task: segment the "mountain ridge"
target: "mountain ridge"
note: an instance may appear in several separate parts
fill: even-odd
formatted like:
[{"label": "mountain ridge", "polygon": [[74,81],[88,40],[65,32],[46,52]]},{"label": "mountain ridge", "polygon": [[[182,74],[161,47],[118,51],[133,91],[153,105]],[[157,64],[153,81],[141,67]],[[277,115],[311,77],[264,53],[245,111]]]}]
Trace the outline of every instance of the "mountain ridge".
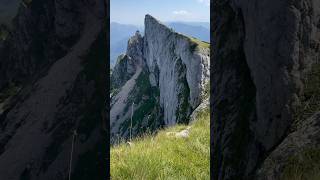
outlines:
[{"label": "mountain ridge", "polygon": [[[128,39],[129,40],[130,36],[134,35],[135,30],[139,30],[142,35],[143,33],[143,27],[137,26],[138,25],[123,24],[116,22],[111,22],[110,25],[111,29],[110,30],[111,34],[110,47],[110,58],[111,58],[110,62],[111,66],[114,66],[117,58],[119,54],[125,53],[127,44]],[[203,41],[209,42],[210,40],[210,36],[209,27],[206,23],[196,22],[164,22],[164,24],[172,28],[177,32],[179,32],[186,35],[194,37]],[[125,31],[123,30],[126,29],[126,32],[122,32],[120,31]]]},{"label": "mountain ridge", "polygon": [[[209,52],[208,47],[203,47],[195,41],[188,37],[173,31],[158,20],[147,14],[145,20],[145,33],[143,38],[139,32],[129,39],[127,51],[126,55],[120,56],[114,69],[111,76],[112,87],[118,90],[121,97],[113,93],[111,103],[111,109],[110,113],[111,117],[112,137],[119,136],[125,138],[129,136],[128,127],[132,107],[133,109],[134,128],[144,129],[140,133],[147,131],[148,127],[151,132],[164,125],[171,125],[177,123],[187,123],[187,120],[193,109],[202,102],[200,97],[204,88],[204,84],[208,83],[209,71]],[[132,88],[126,89],[126,97],[123,93],[122,86],[128,88],[126,83],[129,79]],[[168,105],[163,105],[166,102],[173,101]],[[169,84],[164,81],[172,79]],[[191,76],[190,73],[195,73],[195,76]],[[122,108],[118,105],[121,101]],[[199,70],[199,74],[194,72]],[[120,97],[124,100],[119,101]],[[189,68],[193,65],[193,69]]]}]

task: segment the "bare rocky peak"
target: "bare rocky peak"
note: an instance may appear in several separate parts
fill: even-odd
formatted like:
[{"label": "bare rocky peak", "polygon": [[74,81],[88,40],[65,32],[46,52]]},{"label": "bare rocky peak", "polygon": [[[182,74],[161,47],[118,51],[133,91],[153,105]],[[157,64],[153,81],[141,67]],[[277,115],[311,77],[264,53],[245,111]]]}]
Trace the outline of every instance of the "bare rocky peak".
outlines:
[{"label": "bare rocky peak", "polygon": [[126,54],[132,58],[134,59],[135,63],[141,65],[143,62],[143,38],[140,33],[139,31],[136,31],[135,35],[131,37],[128,41],[127,50]]},{"label": "bare rocky peak", "polygon": [[133,75],[136,71],[138,67],[139,68],[143,65],[144,61],[143,56],[143,38],[139,32],[140,31],[137,31],[134,36],[131,37],[128,41],[126,54],[123,54],[118,57],[115,67],[113,68],[113,72],[111,76],[111,80],[112,88],[119,88],[125,84]]},{"label": "bare rocky peak", "polygon": [[[178,123],[188,123],[190,115],[195,108],[201,103],[205,84],[209,83],[209,48],[195,42],[191,38],[175,32],[150,15],[145,15],[145,26],[144,37],[141,36],[139,32],[129,39],[128,44],[127,51],[125,56],[120,56],[124,61],[118,61],[111,76],[120,78],[119,72],[124,72],[125,68],[127,73],[122,73],[121,76],[126,76],[129,83],[137,82],[137,77],[146,78],[147,83],[154,92],[159,91],[155,98],[156,104],[161,110],[154,110],[158,113],[154,116],[161,119],[153,120],[159,124],[172,125]],[[118,107],[115,99],[124,99],[119,97],[114,97],[113,105],[111,110],[112,114],[117,110],[121,114],[113,116],[115,119],[111,120],[111,125],[115,128],[120,128],[115,124],[123,124],[127,117],[126,115],[122,116],[128,110],[127,105],[120,104]],[[134,84],[131,89],[139,89],[140,84]],[[137,66],[135,73],[132,72],[132,63]],[[123,88],[128,91],[128,83],[124,83]],[[114,133],[121,131],[117,129],[112,129]],[[131,105],[130,98],[126,103]],[[121,86],[119,94],[129,94],[121,92]],[[117,82],[115,77],[111,82]],[[123,107],[122,111],[119,110],[119,106]],[[144,98],[150,96],[144,95]],[[135,74],[139,71],[139,75]]]}]

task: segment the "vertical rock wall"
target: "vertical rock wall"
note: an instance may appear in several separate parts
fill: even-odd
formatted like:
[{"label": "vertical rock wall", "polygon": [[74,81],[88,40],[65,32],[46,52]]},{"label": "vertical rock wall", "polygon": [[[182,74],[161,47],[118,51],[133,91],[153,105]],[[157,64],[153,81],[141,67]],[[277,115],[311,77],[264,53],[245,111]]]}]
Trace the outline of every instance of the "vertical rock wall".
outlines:
[{"label": "vertical rock wall", "polygon": [[[153,86],[159,86],[160,92],[160,104],[164,111],[164,120],[166,124],[171,125],[184,120],[177,118],[177,114],[181,114],[185,113],[190,116],[191,111],[199,105],[201,101],[201,96],[204,89],[204,85],[209,81],[209,49],[200,47],[198,51],[194,51],[189,38],[175,32],[164,25],[150,15],[146,15],[145,22],[145,43],[144,48],[146,63],[150,72],[150,78]],[[177,95],[183,91],[180,89],[190,89],[183,94]],[[188,104],[186,109],[182,111],[183,103]],[[186,98],[186,102],[182,99],[180,98]]]},{"label": "vertical rock wall", "polygon": [[164,25],[150,15],[146,15],[145,20],[145,34],[143,38],[138,32],[129,39],[126,55],[120,56],[113,70],[111,79],[112,83],[117,86],[112,98],[111,107],[111,123],[113,137],[117,134],[124,137],[128,134],[128,130],[131,119],[131,109],[133,106],[133,131],[141,129],[148,129],[154,131],[162,125],[172,125],[178,123],[188,123],[190,114],[203,100],[205,85],[209,83],[209,44],[199,41],[175,32]]},{"label": "vertical rock wall", "polygon": [[213,100],[212,108],[214,121],[212,125],[214,130],[214,138],[212,142],[214,147],[213,155],[214,163],[214,177],[218,179],[232,179],[240,177],[244,179],[252,178],[255,170],[272,149],[280,143],[287,134],[295,118],[295,109],[299,108],[301,101],[300,97],[304,88],[303,83],[304,71],[308,71],[308,67],[319,59],[319,2],[314,0],[296,1],[292,0],[288,1],[264,0],[260,1],[229,1],[219,0],[211,2],[213,6],[213,17],[214,35],[213,40],[216,44],[213,57],[212,72],[213,83],[211,84]]}]

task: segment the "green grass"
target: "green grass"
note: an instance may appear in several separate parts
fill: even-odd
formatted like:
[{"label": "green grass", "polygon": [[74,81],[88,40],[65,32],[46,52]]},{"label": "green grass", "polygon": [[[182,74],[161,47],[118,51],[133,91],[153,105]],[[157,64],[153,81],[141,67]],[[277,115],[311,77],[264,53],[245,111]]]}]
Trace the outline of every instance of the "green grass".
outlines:
[{"label": "green grass", "polygon": [[198,45],[198,47],[206,48],[210,48],[210,43],[203,41],[202,41],[198,39],[193,37],[189,37],[189,38],[191,41],[192,42]]},{"label": "green grass", "polygon": [[[320,180],[320,149],[305,149],[296,155],[289,158],[285,165],[285,167],[281,176],[281,179],[286,180]],[[301,106],[298,107],[295,113],[295,121],[291,129],[293,131],[297,130],[302,122],[313,115],[320,110],[320,63],[315,63],[317,64],[313,64],[311,70],[307,72],[306,77],[304,81],[304,92],[301,98]]]},{"label": "green grass", "polygon": [[126,143],[122,143],[111,148],[111,179],[116,180],[135,179],[139,180],[174,179],[209,179],[210,171],[210,126],[209,109],[199,114],[196,121],[188,126],[191,126],[190,135],[188,138],[177,138],[173,136],[168,136],[166,132],[178,132],[188,127],[185,125],[176,125],[176,126],[161,130],[155,135],[145,135],[132,141],[134,145],[130,147]]},{"label": "green grass", "polygon": [[290,158],[289,159],[283,172],[282,175],[281,179],[286,180],[319,180],[320,178],[320,149],[305,149],[305,150],[298,154]]}]

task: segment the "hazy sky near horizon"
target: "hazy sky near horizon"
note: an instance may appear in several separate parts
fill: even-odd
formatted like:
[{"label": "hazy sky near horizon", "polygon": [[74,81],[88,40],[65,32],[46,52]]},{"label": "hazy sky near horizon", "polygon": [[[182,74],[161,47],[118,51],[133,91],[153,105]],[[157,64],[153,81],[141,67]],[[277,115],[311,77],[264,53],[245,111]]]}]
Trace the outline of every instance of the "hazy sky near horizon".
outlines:
[{"label": "hazy sky near horizon", "polygon": [[210,0],[110,0],[110,21],[124,24],[143,25],[144,19],[145,14],[149,14],[161,21],[165,22],[172,21],[185,21],[210,22]]}]

